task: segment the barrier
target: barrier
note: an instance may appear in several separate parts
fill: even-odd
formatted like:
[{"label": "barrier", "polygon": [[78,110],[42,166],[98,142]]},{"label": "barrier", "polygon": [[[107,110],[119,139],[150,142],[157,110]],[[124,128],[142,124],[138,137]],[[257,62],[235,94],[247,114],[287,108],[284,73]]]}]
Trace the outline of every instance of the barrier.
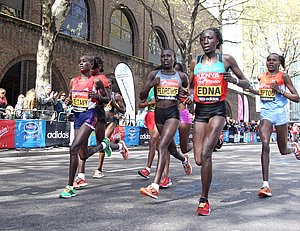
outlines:
[{"label": "barrier", "polygon": [[[0,149],[17,148],[42,148],[52,146],[70,146],[74,138],[73,122],[57,121],[50,121],[35,119],[26,120],[20,119],[14,120],[0,120]],[[150,135],[147,129],[134,126],[118,126],[113,134],[111,139],[114,139],[120,136],[128,146],[149,145]],[[255,143],[260,142],[259,134],[255,132],[248,132],[240,133],[234,135],[232,141],[236,143],[244,142],[242,143]],[[229,135],[229,131],[223,131],[221,135],[225,143],[230,143]],[[96,146],[96,139],[94,131],[89,138],[89,146]],[[277,141],[276,133],[272,133],[270,141],[273,142]],[[175,137],[176,144],[179,144],[179,134],[177,130]],[[192,132],[189,139],[192,140]]]}]

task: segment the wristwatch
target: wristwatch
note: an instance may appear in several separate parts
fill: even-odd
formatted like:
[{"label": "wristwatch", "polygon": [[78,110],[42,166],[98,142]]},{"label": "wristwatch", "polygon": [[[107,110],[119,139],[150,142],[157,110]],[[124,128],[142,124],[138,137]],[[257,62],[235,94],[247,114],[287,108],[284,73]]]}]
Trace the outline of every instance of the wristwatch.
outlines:
[{"label": "wristwatch", "polygon": [[282,95],[284,95],[285,91],[282,89],[281,88],[279,94]]}]

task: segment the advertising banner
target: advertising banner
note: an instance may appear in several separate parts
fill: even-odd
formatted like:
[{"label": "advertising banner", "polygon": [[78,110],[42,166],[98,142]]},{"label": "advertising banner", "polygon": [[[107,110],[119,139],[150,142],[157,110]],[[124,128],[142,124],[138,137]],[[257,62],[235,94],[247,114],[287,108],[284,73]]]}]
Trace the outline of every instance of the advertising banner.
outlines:
[{"label": "advertising banner", "polygon": [[130,124],[135,125],[135,117],[136,113],[135,106],[135,96],[134,81],[132,72],[130,68],[127,64],[123,63],[120,63],[116,66],[115,71],[115,77],[120,90],[126,105],[126,112],[129,116]]},{"label": "advertising banner", "polygon": [[16,120],[15,142],[15,147],[18,148],[33,148],[40,147],[38,148],[45,147],[45,145],[46,121],[42,120]]},{"label": "advertising banner", "polygon": [[70,142],[70,124],[65,122],[51,121],[46,121],[46,146],[68,146],[68,145]]},{"label": "advertising banner", "polygon": [[130,126],[126,126],[125,129],[125,135],[124,140],[126,144],[127,145],[131,146],[135,146],[139,145],[139,140],[140,128],[138,127]]},{"label": "advertising banner", "polygon": [[3,148],[5,149],[10,148],[15,148],[15,144],[14,140],[16,123],[15,120],[0,120],[0,149]]}]

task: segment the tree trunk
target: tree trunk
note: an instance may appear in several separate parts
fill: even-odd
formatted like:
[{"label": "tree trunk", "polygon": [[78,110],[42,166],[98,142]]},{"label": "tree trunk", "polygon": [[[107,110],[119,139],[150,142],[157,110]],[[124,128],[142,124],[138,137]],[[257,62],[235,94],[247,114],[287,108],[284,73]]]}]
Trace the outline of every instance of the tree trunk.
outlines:
[{"label": "tree trunk", "polygon": [[58,33],[69,9],[72,0],[55,0],[54,4],[52,0],[43,0],[42,7],[42,33],[38,44],[37,57],[37,61],[36,84],[35,88],[37,93],[42,92],[46,83],[51,83],[52,77],[52,69],[53,53],[55,41]]}]

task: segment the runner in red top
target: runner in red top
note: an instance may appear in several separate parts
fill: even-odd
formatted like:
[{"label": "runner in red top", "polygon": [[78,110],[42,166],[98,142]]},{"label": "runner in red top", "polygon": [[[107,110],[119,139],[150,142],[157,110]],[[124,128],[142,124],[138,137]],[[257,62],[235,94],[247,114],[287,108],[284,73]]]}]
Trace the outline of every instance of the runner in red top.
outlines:
[{"label": "runner in red top", "polygon": [[94,62],[93,56],[82,56],[79,60],[79,66],[81,75],[75,78],[70,81],[70,92],[69,97],[66,101],[66,105],[72,102],[74,113],[74,121],[75,137],[70,148],[70,155],[69,178],[68,184],[62,193],[60,193],[60,198],[70,198],[76,196],[76,191],[73,187],[74,180],[78,163],[78,154],[81,160],[85,160],[94,153],[102,149],[104,149],[109,152],[109,140],[104,139],[102,143],[96,147],[88,150],[88,139],[91,133],[95,129],[95,125],[97,120],[95,107],[100,99],[106,95],[102,81],[98,78],[91,76],[91,72]]}]

